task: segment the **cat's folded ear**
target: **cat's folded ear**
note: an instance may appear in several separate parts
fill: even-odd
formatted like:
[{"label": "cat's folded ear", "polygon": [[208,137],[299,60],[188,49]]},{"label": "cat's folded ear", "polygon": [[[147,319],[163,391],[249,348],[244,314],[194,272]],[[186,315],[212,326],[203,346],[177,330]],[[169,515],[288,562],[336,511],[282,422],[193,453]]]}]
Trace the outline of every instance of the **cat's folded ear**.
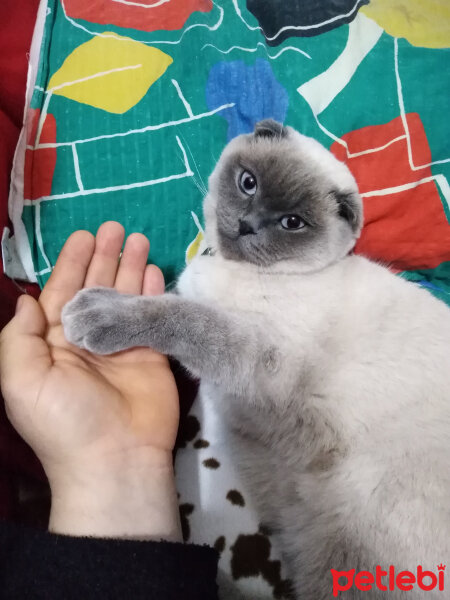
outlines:
[{"label": "cat's folded ear", "polygon": [[255,125],[254,133],[256,137],[268,137],[266,138],[274,137],[281,138],[286,136],[288,132],[286,128],[280,123],[272,119],[266,119],[259,122]]},{"label": "cat's folded ear", "polygon": [[361,197],[358,193],[353,191],[349,192],[333,191],[333,195],[338,205],[338,214],[349,223],[354,233],[358,236],[363,224],[363,209]]}]

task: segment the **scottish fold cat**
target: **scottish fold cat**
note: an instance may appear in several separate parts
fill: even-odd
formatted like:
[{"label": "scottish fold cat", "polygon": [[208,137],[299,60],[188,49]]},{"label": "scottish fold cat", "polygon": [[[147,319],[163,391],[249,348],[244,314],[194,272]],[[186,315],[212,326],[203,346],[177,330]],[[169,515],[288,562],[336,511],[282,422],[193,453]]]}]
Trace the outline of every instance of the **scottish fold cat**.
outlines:
[{"label": "scottish fold cat", "polygon": [[[176,292],[152,298],[121,295],[107,288],[84,289],[64,308],[63,323],[68,340],[101,355],[143,344],[176,357],[191,373],[198,377],[227,423],[242,471],[263,521],[279,540],[287,571],[299,600],[329,600],[336,591],[338,572],[346,572],[339,580],[342,589],[353,583],[343,597],[375,599],[387,595],[374,582],[369,593],[358,590],[352,577],[362,570],[375,574],[376,568],[416,571],[418,565],[435,572],[450,556],[450,309],[426,291],[392,274],[388,269],[351,252],[362,228],[362,204],[355,181],[348,169],[317,142],[271,120],[258,123],[253,133],[235,138],[228,144],[211,176],[204,206],[208,251],[192,261],[180,277]],[[444,597],[437,587],[426,593],[414,584],[407,598]],[[406,597],[397,585],[388,595],[394,600]]]}]

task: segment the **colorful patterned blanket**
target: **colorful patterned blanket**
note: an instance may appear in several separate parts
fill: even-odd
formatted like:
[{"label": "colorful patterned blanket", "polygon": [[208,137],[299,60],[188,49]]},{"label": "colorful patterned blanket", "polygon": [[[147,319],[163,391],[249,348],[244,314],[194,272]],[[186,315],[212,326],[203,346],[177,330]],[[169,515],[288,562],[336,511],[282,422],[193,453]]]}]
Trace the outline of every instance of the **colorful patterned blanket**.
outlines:
[{"label": "colorful patterned blanket", "polygon": [[[352,169],[364,200],[365,226],[355,251],[384,263],[404,277],[417,282],[450,304],[450,156],[449,141],[450,4],[445,0],[119,0],[42,0],[31,52],[25,123],[14,164],[9,208],[15,237],[4,234],[2,246],[7,273],[44,284],[66,237],[79,227],[94,231],[105,219],[123,222],[127,232],[140,231],[151,237],[151,260],[161,266],[169,283],[183,268],[185,262],[202,249],[202,202],[208,177],[226,141],[241,133],[251,131],[256,121],[270,116],[318,139]],[[179,480],[186,534],[193,540],[215,544],[222,553],[221,568],[252,597],[283,596],[285,585],[268,537],[259,529],[242,484],[238,480],[214,416],[200,398],[192,415],[193,433],[179,459]]]},{"label": "colorful patterned blanket", "polygon": [[170,282],[183,267],[186,257],[198,250],[202,228],[201,206],[206,181],[226,141],[240,133],[250,131],[257,120],[272,116],[321,141],[349,166],[357,178],[364,200],[366,226],[356,250],[388,264],[448,301],[450,289],[449,161],[449,69],[450,5],[444,0],[290,0],[246,0],[42,0],[31,58],[26,121],[15,164],[10,210],[16,231],[15,244],[9,243],[10,255],[20,261],[28,279],[45,283],[65,238],[78,227],[94,231],[104,219],[117,219],[130,231],[142,231],[152,239],[152,259],[161,266]]}]

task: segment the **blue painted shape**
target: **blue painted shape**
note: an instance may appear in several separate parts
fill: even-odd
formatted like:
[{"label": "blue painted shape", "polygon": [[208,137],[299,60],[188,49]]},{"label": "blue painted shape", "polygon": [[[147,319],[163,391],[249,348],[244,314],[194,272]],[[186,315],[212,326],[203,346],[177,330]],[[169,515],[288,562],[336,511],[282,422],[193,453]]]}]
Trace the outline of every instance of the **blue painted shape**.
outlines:
[{"label": "blue painted shape", "polygon": [[248,65],[242,61],[222,62],[217,63],[211,68],[206,88],[206,100],[209,110],[213,110],[221,105],[234,102],[235,106],[219,113],[228,121],[228,141],[240,134],[252,132],[256,123],[264,118],[272,118],[280,122],[284,121],[289,103],[288,92],[276,79],[268,60],[257,59],[254,65]]}]

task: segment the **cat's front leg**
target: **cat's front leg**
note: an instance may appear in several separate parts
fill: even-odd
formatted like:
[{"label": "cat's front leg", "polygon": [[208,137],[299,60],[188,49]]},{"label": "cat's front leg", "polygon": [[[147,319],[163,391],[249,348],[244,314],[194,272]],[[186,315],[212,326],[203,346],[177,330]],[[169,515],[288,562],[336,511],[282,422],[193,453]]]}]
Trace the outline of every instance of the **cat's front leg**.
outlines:
[{"label": "cat's front leg", "polygon": [[62,320],[67,339],[76,345],[98,354],[107,354],[135,346],[148,346],[176,358],[196,376],[204,377],[219,385],[226,385],[230,392],[242,393],[249,392],[249,387],[258,375],[270,378],[277,366],[276,353],[265,337],[261,327],[249,318],[243,319],[224,311],[188,300],[173,294],[150,297],[123,295],[109,288],[93,288],[80,291],[63,309]]}]

